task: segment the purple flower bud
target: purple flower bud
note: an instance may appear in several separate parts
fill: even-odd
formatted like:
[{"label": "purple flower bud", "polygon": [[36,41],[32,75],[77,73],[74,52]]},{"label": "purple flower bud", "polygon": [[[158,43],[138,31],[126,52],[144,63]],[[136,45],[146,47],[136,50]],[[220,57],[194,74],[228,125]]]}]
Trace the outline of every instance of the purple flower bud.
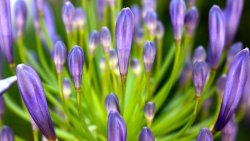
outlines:
[{"label": "purple flower bud", "polygon": [[150,72],[152,68],[155,58],[156,53],[156,49],[154,43],[153,43],[149,41],[147,41],[144,46],[143,52],[143,56],[144,66],[146,72]]},{"label": "purple flower bud", "polygon": [[196,61],[200,61],[198,62],[202,61],[206,61],[207,56],[206,53],[205,48],[204,50],[203,46],[200,46],[196,48],[193,54],[192,58],[192,62],[195,63]]},{"label": "purple flower bud", "polygon": [[103,57],[100,59],[99,66],[100,68],[102,73],[104,73],[106,69],[106,62],[105,57]]},{"label": "purple flower bud", "polygon": [[99,33],[95,30],[93,31],[92,31],[90,35],[88,40],[89,48],[89,52],[92,56],[93,55],[100,42],[99,35]]},{"label": "purple flower bud", "polygon": [[210,9],[209,16],[209,32],[210,46],[208,52],[208,60],[210,65],[212,69],[217,69],[223,50],[225,41],[225,22],[224,15],[220,8],[216,5],[215,5]]},{"label": "purple flower bud", "polygon": [[134,27],[134,18],[133,14],[129,8],[123,8],[119,15],[117,19],[116,26],[116,43],[118,58],[120,74],[123,75],[127,75],[129,59],[130,55],[131,46],[133,37]]},{"label": "purple flower bud", "polygon": [[151,130],[149,129],[151,128],[145,127],[144,126],[141,132],[139,137],[139,141],[155,141],[155,139],[153,134]]},{"label": "purple flower bud", "polygon": [[120,113],[119,104],[119,102],[117,96],[113,93],[112,93],[108,95],[105,100],[105,107],[108,114],[111,112],[111,111]]},{"label": "purple flower bud", "polygon": [[73,5],[70,1],[66,1],[63,6],[62,11],[62,17],[67,34],[68,33],[72,32],[73,28],[73,22],[75,13],[75,9]]},{"label": "purple flower bud", "polygon": [[114,49],[110,48],[109,53],[109,63],[110,67],[112,70],[116,68],[114,67],[116,67],[118,63],[118,59],[116,51]]},{"label": "purple flower bud", "polygon": [[155,115],[156,111],[155,108],[156,110],[155,104],[153,102],[150,102],[146,103],[146,104],[144,108],[144,115],[148,122],[149,120],[151,122],[153,119]]},{"label": "purple flower bud", "polygon": [[185,16],[185,20],[186,32],[187,36],[192,36],[194,33],[198,24],[199,17],[199,13],[196,7],[191,7],[193,8],[190,8],[187,12]]},{"label": "purple flower bud", "polygon": [[147,12],[150,11],[155,11],[156,9],[156,4],[157,6],[156,1],[157,0],[142,0],[142,17],[145,18]]},{"label": "purple flower bud", "polygon": [[104,14],[105,0],[97,0],[96,3],[96,8],[98,16],[99,21],[102,22]]},{"label": "purple flower bud", "polygon": [[57,41],[52,51],[52,57],[56,67],[57,73],[60,74],[62,73],[63,69],[66,59],[66,49],[64,43],[61,41]]},{"label": "purple flower bud", "polygon": [[[249,89],[250,83],[250,68],[248,69],[248,74],[246,83],[244,89],[243,95],[240,102],[240,107],[242,111],[245,111],[249,108],[250,104],[250,87]],[[250,66],[250,65],[249,63],[249,68]],[[249,62],[250,63],[250,60]]]},{"label": "purple flower bud", "polygon": [[244,0],[236,0],[238,1],[232,0],[227,0],[227,2],[226,7],[224,12],[225,16],[226,24],[226,44],[229,45],[231,44],[234,39],[236,33],[240,20],[243,8],[243,6]]},{"label": "purple flower bud", "polygon": [[243,46],[244,45],[240,42],[236,42],[238,43],[234,43],[230,48],[227,55],[227,65],[229,66],[232,61],[233,57],[239,52],[242,50]]},{"label": "purple flower bud", "polygon": [[224,93],[220,111],[218,118],[214,127],[214,130],[218,131],[222,130],[231,118],[233,115],[237,107],[243,93],[245,85],[247,79],[249,64],[249,50],[246,48],[235,55],[230,65],[229,70],[226,81]]},{"label": "purple flower bud", "polygon": [[164,35],[164,29],[165,31],[164,26],[162,23],[163,22],[158,21],[155,33],[157,40],[162,40],[162,39]]},{"label": "purple flower bud", "polygon": [[73,21],[74,29],[81,30],[83,30],[86,22],[86,15],[82,8],[79,7],[75,9]]},{"label": "purple flower bud", "polygon": [[135,27],[136,27],[140,26],[141,20],[141,12],[139,7],[137,7],[139,6],[135,4],[131,6],[131,10],[134,15],[134,23]]},{"label": "purple flower bud", "polygon": [[2,121],[5,110],[5,106],[3,97],[1,95],[0,98],[0,123]]},{"label": "purple flower bud", "polygon": [[13,49],[12,28],[11,21],[10,0],[1,0],[0,3],[0,44],[1,50],[3,54],[7,60],[9,64],[13,64],[14,62]]},{"label": "purple flower bud", "polygon": [[25,29],[27,17],[27,8],[26,4],[24,0],[18,0],[17,2],[16,0],[15,7],[15,26],[17,34],[17,36],[21,36],[23,33]]},{"label": "purple flower bud", "polygon": [[133,58],[131,62],[131,68],[133,73],[138,77],[142,76],[141,75],[141,71],[142,71],[140,62],[137,58]]},{"label": "purple flower bud", "polygon": [[126,124],[124,120],[118,112],[111,111],[109,114],[108,119],[108,141],[126,141],[127,131]]},{"label": "purple flower bud", "polygon": [[144,21],[145,19],[145,24],[147,28],[149,31],[149,32],[151,35],[155,33],[157,26],[158,19],[157,14],[155,11],[148,11],[146,14],[145,18]]},{"label": "purple flower bud", "polygon": [[193,66],[192,77],[193,83],[195,87],[196,92],[196,96],[200,98],[203,91],[204,86],[207,80],[207,78],[209,71],[208,64],[207,66],[206,62],[195,62]]},{"label": "purple flower bud", "polygon": [[72,78],[74,83],[75,89],[80,89],[82,82],[82,77],[84,61],[84,53],[83,51],[79,46],[75,45],[71,50],[69,54],[68,55],[68,67]]},{"label": "purple flower bud", "polygon": [[197,137],[196,141],[213,141],[214,139],[213,140],[213,135],[212,134],[208,128],[205,128],[201,129]]},{"label": "purple flower bud", "polygon": [[181,74],[180,78],[180,82],[181,86],[185,86],[189,81],[190,79],[191,81],[192,73],[192,68],[193,64],[190,59],[189,61],[187,61]]},{"label": "purple flower bud", "polygon": [[138,46],[142,46],[144,42],[144,32],[142,28],[139,27],[135,29],[134,38],[135,41]]},{"label": "purple flower bud", "polygon": [[173,31],[174,35],[174,39],[176,40],[180,40],[182,36],[182,30],[184,23],[186,7],[185,2],[182,0],[171,0],[170,5],[170,14],[172,26]]},{"label": "purple flower bud", "polygon": [[102,27],[101,31],[100,32],[100,42],[102,46],[105,53],[108,53],[109,51],[109,49],[112,45],[112,39],[110,31],[107,27]]},{"label": "purple flower bud", "polygon": [[235,121],[234,117],[232,117],[231,120],[230,120],[222,131],[221,137],[221,141],[235,141],[237,135],[238,127],[236,122]]},{"label": "purple flower bud", "polygon": [[11,129],[10,127],[9,129],[9,127],[5,125],[6,126],[3,126],[1,131],[0,138],[1,141],[14,141],[14,135]]},{"label": "purple flower bud", "polygon": [[222,99],[224,92],[226,81],[226,75],[224,74],[225,75],[221,75],[218,79],[216,83],[216,91],[220,96]]},{"label": "purple flower bud", "polygon": [[44,136],[45,136],[50,140],[56,140],[56,137],[53,124],[51,120],[46,99],[42,85],[42,83],[40,79],[35,70],[30,67],[23,64],[19,64],[16,69],[17,77],[17,82],[19,90],[25,105],[28,110],[30,114],[30,115]]},{"label": "purple flower bud", "polygon": [[0,81],[0,96],[6,92],[16,81],[17,80],[16,76],[11,76],[13,77],[9,77],[5,79],[1,80]]},{"label": "purple flower bud", "polygon": [[42,13],[43,15],[44,10],[43,12],[44,8],[44,4],[46,3],[45,0],[34,0],[35,7],[41,15]]},{"label": "purple flower bud", "polygon": [[68,99],[71,93],[70,80],[68,78],[64,78],[63,83],[63,90],[64,98],[67,99]]}]

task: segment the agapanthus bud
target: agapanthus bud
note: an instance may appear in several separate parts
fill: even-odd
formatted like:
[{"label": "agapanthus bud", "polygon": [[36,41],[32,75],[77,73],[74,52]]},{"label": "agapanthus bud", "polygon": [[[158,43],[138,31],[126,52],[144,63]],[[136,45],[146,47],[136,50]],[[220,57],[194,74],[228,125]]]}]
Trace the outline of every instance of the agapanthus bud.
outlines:
[{"label": "agapanthus bud", "polygon": [[111,111],[109,114],[108,119],[108,141],[126,141],[127,131],[126,124],[124,120],[118,112]]},{"label": "agapanthus bud", "polygon": [[120,113],[119,104],[119,102],[117,96],[113,93],[112,93],[108,95],[105,100],[105,104],[106,112],[109,114],[111,111]]},{"label": "agapanthus bud", "polygon": [[16,76],[14,76],[1,80],[0,81],[0,96],[8,90],[14,83],[14,81],[15,83],[17,79]]},{"label": "agapanthus bud", "polygon": [[16,69],[17,77],[17,82],[20,93],[28,111],[38,127],[44,136],[45,136],[50,140],[56,140],[56,137],[53,124],[50,115],[47,104],[46,99],[42,85],[42,83],[39,77],[34,69],[30,67],[23,64],[19,64]]},{"label": "agapanthus bud", "polygon": [[145,127],[144,126],[141,132],[139,137],[139,141],[155,141],[155,139],[153,134],[151,130],[149,129],[151,128]]},{"label": "agapanthus bud", "polygon": [[26,4],[24,0],[18,0],[17,2],[16,0],[15,7],[15,26],[17,34],[17,36],[21,36],[23,33],[25,29],[27,17],[27,8]]},{"label": "agapanthus bud", "polygon": [[152,68],[155,58],[156,53],[156,49],[154,43],[153,43],[149,41],[147,41],[144,46],[143,52],[143,56],[144,66],[146,72],[150,72]]},{"label": "agapanthus bud", "polygon": [[102,28],[99,34],[100,34],[100,42],[102,46],[105,53],[108,53],[109,52],[109,48],[110,48],[112,44],[112,40],[110,30],[106,27],[102,27]]},{"label": "agapanthus bud", "polygon": [[100,42],[99,35],[99,33],[95,30],[93,31],[92,31],[90,35],[88,40],[89,48],[89,52],[92,56],[93,55]]},{"label": "agapanthus bud", "polygon": [[71,93],[70,80],[68,78],[64,78],[63,83],[63,94],[65,99],[68,99]]},{"label": "agapanthus bud", "polygon": [[170,14],[172,26],[173,31],[174,35],[174,39],[176,40],[180,40],[182,37],[182,30],[184,23],[186,8],[186,6],[184,0],[171,0],[170,5]]},{"label": "agapanthus bud", "polygon": [[34,0],[34,4],[36,5],[34,5],[37,10],[38,10],[39,14],[43,14],[44,10],[43,12],[44,9],[42,8],[44,8],[45,0]]},{"label": "agapanthus bud", "polygon": [[221,137],[221,141],[235,141],[237,135],[238,127],[236,121],[235,123],[235,118],[233,117],[232,116],[231,120],[230,120],[222,131]]},{"label": "agapanthus bud", "polygon": [[75,13],[75,9],[73,5],[70,1],[66,1],[63,5],[62,12],[62,17],[67,34],[68,33],[72,32],[73,28],[73,22]]},{"label": "agapanthus bud", "polygon": [[3,54],[7,60],[9,64],[13,64],[14,63],[13,48],[12,29],[10,7],[10,0],[1,0],[0,3],[0,44],[1,50]]},{"label": "agapanthus bud", "polygon": [[196,95],[197,97],[201,97],[201,95],[203,91],[204,86],[207,80],[207,78],[209,71],[208,64],[207,66],[206,62],[195,62],[193,66],[192,77],[193,83],[195,87]]},{"label": "agapanthus bud", "polygon": [[136,58],[133,58],[131,62],[131,67],[132,71],[137,77],[141,76],[141,72],[142,72],[140,61]]},{"label": "agapanthus bud", "polygon": [[198,62],[202,61],[206,61],[207,55],[205,49],[204,50],[203,46],[198,46],[200,47],[197,47],[194,51],[192,58],[192,62],[195,63],[196,61],[200,61]]},{"label": "agapanthus bud", "polygon": [[5,110],[4,100],[2,96],[0,96],[0,123],[2,121]]},{"label": "agapanthus bud", "polygon": [[148,11],[146,14],[145,19],[144,17],[145,24],[147,28],[148,29],[150,34],[153,35],[155,33],[157,26],[158,19],[157,14],[155,11]]},{"label": "agapanthus bud", "polygon": [[229,45],[233,42],[238,26],[240,22],[241,15],[242,13],[244,0],[236,0],[238,1],[232,0],[227,0],[227,2],[226,7],[224,12],[225,16],[226,24],[226,44]]},{"label": "agapanthus bud", "polygon": [[99,66],[100,68],[102,73],[104,73],[106,69],[106,61],[105,57],[103,57],[100,59]]},{"label": "agapanthus bud", "polygon": [[141,12],[139,7],[137,7],[139,6],[135,4],[131,6],[131,10],[134,15],[134,23],[135,27],[136,27],[140,26],[141,20]]},{"label": "agapanthus bud", "polygon": [[156,112],[156,108],[154,103],[153,102],[149,102],[145,104],[147,105],[144,106],[144,115],[148,122],[149,120],[151,122],[152,121],[154,117]]},{"label": "agapanthus bud", "polygon": [[98,20],[101,22],[103,19],[104,14],[105,0],[97,0],[96,3],[96,8],[98,16]]},{"label": "agapanthus bud", "polygon": [[14,135],[11,129],[10,127],[9,129],[9,127],[5,125],[6,126],[3,126],[1,131],[0,138],[1,141],[14,141]]},{"label": "agapanthus bud", "polygon": [[116,67],[118,63],[118,59],[117,54],[115,50],[111,48],[109,51],[109,64],[111,69],[115,69],[115,67]]},{"label": "agapanthus bud", "polygon": [[239,52],[242,50],[243,46],[244,45],[240,42],[236,42],[238,43],[234,43],[230,48],[227,55],[227,65],[229,66],[232,61],[233,57]]},{"label": "agapanthus bud", "polygon": [[145,18],[146,14],[148,11],[153,11],[151,10],[155,11],[156,9],[156,4],[157,6],[156,1],[157,0],[142,0],[142,17]]},{"label": "agapanthus bud", "polygon": [[224,74],[222,75],[218,78],[218,79],[216,83],[216,91],[220,96],[222,99],[224,92],[226,81],[226,75]]},{"label": "agapanthus bud", "polygon": [[223,50],[225,41],[225,22],[224,15],[220,8],[216,5],[215,5],[210,9],[209,16],[209,36],[210,44],[208,52],[208,60],[210,65],[212,69],[217,69]]},{"label": "agapanthus bud", "polygon": [[144,42],[144,32],[142,28],[138,27],[139,28],[135,28],[134,36],[134,40],[138,46],[142,46]]},{"label": "agapanthus bud", "polygon": [[192,74],[192,70],[193,64],[191,60],[187,61],[181,74],[180,79],[180,84],[181,86],[185,86],[189,81],[190,79],[191,81]]},{"label": "agapanthus bud", "polygon": [[64,43],[61,41],[57,41],[52,51],[52,57],[56,67],[57,73],[60,74],[62,73],[63,69],[66,59],[66,49]]},{"label": "agapanthus bud", "polygon": [[190,8],[187,12],[185,16],[185,20],[186,32],[187,36],[192,36],[194,33],[198,24],[199,17],[199,13],[196,7],[191,7],[193,8]]},{"label": "agapanthus bud", "polygon": [[233,115],[237,107],[243,93],[245,85],[247,79],[249,64],[249,51],[247,48],[243,50],[236,54],[231,63],[229,69],[226,81],[223,98],[220,110],[220,112],[213,130],[219,131],[222,130],[231,118]]},{"label": "agapanthus bud", "polygon": [[[249,88],[250,84],[250,64],[249,65],[248,74],[246,82],[244,89],[243,95],[240,102],[240,109],[241,107],[240,111],[242,111],[245,112],[243,111],[249,112],[247,111],[250,105],[250,86]],[[248,62],[250,63],[250,61]]]},{"label": "agapanthus bud", "polygon": [[164,26],[162,23],[163,22],[158,21],[155,33],[157,40],[162,40],[162,39],[164,35],[164,29],[165,31]]},{"label": "agapanthus bud", "polygon": [[86,15],[82,8],[79,7],[75,9],[73,21],[74,29],[80,30],[84,29],[84,28],[86,21]]},{"label": "agapanthus bud", "polygon": [[83,51],[79,46],[75,45],[71,50],[68,56],[68,68],[74,83],[75,89],[80,89],[82,82],[82,77],[84,61],[84,53]]},{"label": "agapanthus bud", "polygon": [[123,8],[119,15],[117,19],[116,26],[116,43],[118,58],[120,74],[122,75],[126,75],[128,70],[128,66],[130,54],[131,46],[133,37],[134,25],[134,18],[133,14],[129,8]]},{"label": "agapanthus bud", "polygon": [[199,133],[197,137],[196,141],[213,141],[213,139],[214,141],[213,136],[211,132],[208,128],[202,128]]}]

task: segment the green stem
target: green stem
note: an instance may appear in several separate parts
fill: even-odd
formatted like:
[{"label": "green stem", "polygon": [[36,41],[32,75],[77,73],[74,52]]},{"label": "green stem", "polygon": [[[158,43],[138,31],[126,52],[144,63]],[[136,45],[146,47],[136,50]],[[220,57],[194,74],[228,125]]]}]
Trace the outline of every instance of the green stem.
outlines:
[{"label": "green stem", "polygon": [[19,49],[19,53],[20,59],[21,59],[23,63],[27,63],[27,59],[25,55],[24,46],[23,40],[23,36],[20,36],[17,41],[18,43]]},{"label": "green stem", "polygon": [[52,50],[53,46],[53,44],[49,36],[48,32],[46,28],[44,17],[45,16],[40,13],[39,15],[39,19],[41,27],[45,37],[45,39],[47,43],[50,50]]},{"label": "green stem", "polygon": [[121,103],[121,114],[124,110],[125,97],[126,91],[126,87],[127,75],[121,75],[121,79],[122,89],[120,101]]},{"label": "green stem", "polygon": [[146,102],[151,98],[150,89],[150,72],[146,72],[146,91],[145,102]]},{"label": "green stem", "polygon": [[162,62],[162,40],[157,40],[157,48],[158,46],[157,53],[157,58],[156,67],[156,71],[157,73],[160,69]]}]

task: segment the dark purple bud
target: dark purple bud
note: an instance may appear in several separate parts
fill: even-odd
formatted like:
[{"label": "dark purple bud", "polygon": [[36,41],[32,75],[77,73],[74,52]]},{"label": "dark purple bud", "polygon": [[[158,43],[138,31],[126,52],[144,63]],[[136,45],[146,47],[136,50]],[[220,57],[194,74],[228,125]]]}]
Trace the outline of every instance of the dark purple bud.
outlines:
[{"label": "dark purple bud", "polygon": [[0,98],[0,123],[2,121],[5,110],[5,106],[3,97],[1,95]]},{"label": "dark purple bud", "polygon": [[192,73],[192,68],[193,64],[191,60],[187,61],[181,74],[180,78],[180,82],[181,86],[185,86],[189,81],[190,79],[191,81]]},{"label": "dark purple bud", "polygon": [[214,141],[213,136],[211,132],[208,128],[205,128],[201,129],[197,137],[196,141],[213,141],[213,139]]},{"label": "dark purple bud", "polygon": [[155,58],[156,53],[156,49],[154,43],[153,43],[149,41],[147,41],[144,46],[143,52],[143,56],[144,66],[146,72],[150,72],[152,68]]},{"label": "dark purple bud", "polygon": [[197,47],[194,51],[192,58],[192,62],[195,63],[196,61],[200,61],[198,62],[202,61],[206,61],[207,55],[205,50],[203,46],[198,46],[200,47]]},{"label": "dark purple bud", "polygon": [[164,35],[164,29],[165,31],[164,26],[162,23],[163,22],[158,21],[155,33],[157,40],[162,40],[162,39]]},{"label": "dark purple bud", "polygon": [[139,28],[135,28],[134,39],[136,43],[138,46],[142,46],[144,42],[144,32],[142,28],[138,27]]},{"label": "dark purple bud", "polygon": [[187,12],[185,16],[185,20],[186,32],[187,36],[192,36],[194,33],[198,24],[199,17],[199,13],[196,7],[191,7],[193,8],[190,8]]},{"label": "dark purple bud", "polygon": [[184,23],[186,8],[186,6],[184,0],[171,0],[170,5],[170,14],[172,26],[173,31],[174,35],[174,39],[176,40],[180,40],[182,37],[182,31]]},{"label": "dark purple bud", "polygon": [[75,9],[73,22],[74,28],[74,29],[79,30],[83,30],[86,22],[86,15],[82,8],[79,7]]},{"label": "dark purple bud", "polygon": [[73,22],[75,13],[75,9],[73,5],[70,1],[66,1],[63,6],[62,11],[62,17],[67,34],[68,33],[72,32],[73,28]]},{"label": "dark purple bud", "polygon": [[63,42],[61,41],[57,41],[52,51],[52,57],[56,67],[57,73],[60,74],[62,73],[63,69],[66,59],[66,55],[67,55],[65,46]]},{"label": "dark purple bud", "polygon": [[224,92],[226,81],[226,75],[224,74],[225,75],[221,75],[218,79],[216,83],[216,92],[220,95],[220,99],[221,97],[222,99]]},{"label": "dark purple bud", "polygon": [[64,98],[67,99],[68,99],[71,93],[70,80],[68,78],[64,78],[63,83],[63,90]]},{"label": "dark purple bud", "polygon": [[116,67],[118,63],[118,59],[117,55],[116,50],[115,50],[111,48],[110,47],[109,54],[109,63],[110,67],[112,70],[116,68],[114,67]]},{"label": "dark purple bud", "polygon": [[17,34],[17,36],[21,36],[23,33],[25,29],[27,17],[27,8],[26,4],[24,0],[18,0],[17,2],[16,0],[15,7],[15,26]]},{"label": "dark purple bud", "polygon": [[9,64],[13,64],[14,63],[13,48],[12,30],[11,17],[10,4],[10,0],[1,0],[0,3],[0,44],[1,50],[3,54],[7,60]]},{"label": "dark purple bud", "polygon": [[92,56],[93,55],[100,42],[99,35],[99,33],[95,30],[93,31],[92,31],[90,35],[88,40],[89,48],[89,52]]},{"label": "dark purple bud", "polygon": [[193,66],[192,77],[193,83],[195,88],[196,94],[197,97],[201,97],[201,95],[203,91],[204,86],[207,80],[207,78],[209,71],[208,64],[207,66],[206,62],[195,62]]},{"label": "dark purple bud", "polygon": [[6,126],[3,126],[1,131],[0,138],[1,141],[14,141],[14,135],[11,129],[10,127],[9,129],[9,127],[5,125]]},{"label": "dark purple bud", "polygon": [[154,11],[148,11],[146,14],[145,18],[144,19],[145,24],[147,28],[149,31],[149,32],[151,35],[155,33],[157,26],[158,20],[157,13]]},{"label": "dark purple bud", "polygon": [[117,96],[113,93],[112,93],[108,95],[105,100],[105,105],[106,111],[108,114],[113,111],[113,112],[117,112],[120,113],[119,104],[119,102]]},{"label": "dark purple bud", "polygon": [[109,51],[109,49],[112,45],[112,39],[110,31],[107,27],[102,27],[101,31],[100,32],[100,42],[102,46],[105,53],[108,53]]},{"label": "dark purple bud", "polygon": [[141,76],[141,72],[142,72],[140,61],[136,58],[133,58],[131,62],[131,67],[132,71],[137,77]]},{"label": "dark purple bud", "polygon": [[149,129],[151,128],[145,127],[144,126],[141,132],[139,137],[139,141],[155,141],[155,139],[153,134],[151,130]]},{"label": "dark purple bud", "polygon": [[82,82],[82,77],[84,61],[84,53],[83,51],[79,46],[75,45],[71,50],[69,54],[68,55],[68,68],[74,83],[75,89],[80,89]]},{"label": "dark purple bud", "polygon": [[144,106],[144,115],[148,122],[149,120],[151,123],[154,117],[156,112],[156,108],[154,103],[153,102],[149,102],[145,104],[147,105]]},{"label": "dark purple bud", "polygon": [[244,45],[240,42],[236,42],[238,43],[234,43],[230,48],[227,55],[227,65],[229,66],[232,61],[233,57],[239,52],[242,50],[243,46]]},{"label": "dark purple bud", "polygon": [[230,120],[222,131],[221,137],[221,141],[235,141],[236,139],[238,128],[236,121],[235,123],[235,119],[236,118],[232,117],[231,120]]},{"label": "dark purple bud", "polygon": [[223,98],[220,110],[220,112],[213,130],[219,131],[222,130],[231,118],[233,115],[238,105],[243,93],[247,78],[249,65],[249,51],[247,48],[243,50],[236,54],[231,63],[229,69],[226,81]]},{"label": "dark purple bud", "polygon": [[141,20],[141,12],[139,7],[137,7],[139,6],[135,4],[131,6],[131,10],[134,15],[134,23],[135,27],[136,27],[140,26]]},{"label": "dark purple bud", "polygon": [[108,120],[108,141],[126,141],[127,131],[126,124],[124,120],[121,115],[117,112],[112,111],[109,113]]},{"label": "dark purple bud", "polygon": [[98,16],[99,21],[102,22],[104,14],[105,0],[97,0],[96,3],[96,8]]},{"label": "dark purple bud", "polygon": [[226,24],[226,44],[229,45],[233,42],[234,38],[238,28],[238,26],[240,22],[241,15],[242,13],[244,0],[236,0],[238,1],[232,0],[227,0],[227,2],[226,7],[224,12],[225,16]]},{"label": "dark purple bud", "polygon": [[128,66],[130,54],[131,46],[133,37],[134,29],[134,17],[132,11],[128,8],[123,8],[119,15],[117,19],[116,26],[116,45],[118,57],[119,66],[120,74],[123,75],[127,75],[128,70]]},{"label": "dark purple bud", "polygon": [[216,5],[215,5],[210,9],[209,16],[209,34],[210,44],[208,52],[208,60],[210,65],[212,69],[217,69],[223,50],[225,41],[225,22],[224,15],[220,8]]},{"label": "dark purple bud", "polygon": [[39,77],[34,69],[30,67],[23,64],[19,64],[16,69],[17,77],[17,82],[19,90],[20,93],[25,105],[29,112],[32,118],[42,133],[47,139],[52,140],[56,140],[56,137],[53,124],[50,117],[50,113],[49,112],[43,87],[42,88],[42,83]]},{"label": "dark purple bud", "polygon": [[6,92],[16,81],[17,80],[16,76],[11,76],[13,77],[9,77],[5,79],[1,80],[0,81],[0,96]]}]

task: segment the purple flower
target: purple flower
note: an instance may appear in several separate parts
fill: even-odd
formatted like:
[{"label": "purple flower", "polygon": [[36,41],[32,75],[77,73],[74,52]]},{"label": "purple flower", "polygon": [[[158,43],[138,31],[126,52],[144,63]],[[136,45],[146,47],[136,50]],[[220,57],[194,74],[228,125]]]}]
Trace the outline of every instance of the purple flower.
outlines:
[{"label": "purple flower", "polygon": [[149,30],[149,34],[152,35],[155,33],[157,26],[158,20],[157,13],[154,11],[148,11],[146,14],[145,18],[144,19],[145,24],[148,30]]},{"label": "purple flower", "polygon": [[144,46],[143,52],[143,56],[144,66],[146,72],[150,72],[152,68],[155,58],[156,53],[156,49],[154,43],[153,43],[149,41],[147,41]]},{"label": "purple flower", "polygon": [[130,55],[131,46],[133,37],[134,27],[134,17],[132,11],[128,8],[123,8],[119,15],[117,19],[116,26],[116,45],[118,57],[119,66],[120,74],[123,75],[127,75],[129,59]]},{"label": "purple flower", "polygon": [[162,23],[163,22],[158,21],[155,33],[156,37],[159,42],[160,39],[161,41],[164,35],[164,29],[165,31],[164,26]]},{"label": "purple flower", "polygon": [[194,33],[198,24],[199,17],[199,13],[196,7],[191,7],[193,8],[190,8],[187,12],[185,16],[185,20],[186,32],[187,36],[192,36]]},{"label": "purple flower", "polygon": [[77,45],[73,47],[68,55],[68,68],[69,70],[74,83],[75,89],[80,89],[82,81],[82,77],[84,61],[84,53],[82,49],[78,46]]},{"label": "purple flower", "polygon": [[62,73],[63,69],[66,59],[66,49],[64,43],[61,41],[57,41],[55,45],[54,46],[52,53],[52,57],[54,62],[56,66],[57,73],[60,74]]},{"label": "purple flower", "polygon": [[133,58],[131,62],[131,67],[132,71],[137,77],[141,76],[141,70],[142,72],[141,67],[140,61],[136,58]]},{"label": "purple flower", "polygon": [[10,0],[1,0],[0,3],[0,44],[1,50],[3,54],[7,60],[9,64],[13,64],[14,63],[13,48],[12,30],[11,17],[10,4]]},{"label": "purple flower", "polygon": [[11,76],[13,77],[9,77],[5,79],[1,80],[0,81],[0,96],[6,92],[16,81],[17,80],[16,76]]},{"label": "purple flower", "polygon": [[44,8],[44,4],[47,2],[44,0],[34,0],[34,4],[36,5],[34,5],[37,10],[38,10],[39,14],[43,14],[44,10],[43,12]]},{"label": "purple flower", "polygon": [[99,33],[95,30],[93,31],[92,31],[89,37],[88,42],[89,48],[89,52],[92,56],[93,55],[100,42],[99,35]]},{"label": "purple flower", "polygon": [[197,137],[196,141],[213,141],[213,136],[209,129],[208,128],[205,128],[201,129]]},{"label": "purple flower", "polygon": [[73,5],[70,1],[66,1],[63,6],[62,11],[62,18],[64,23],[65,29],[66,27],[66,32],[68,33],[72,32],[73,28],[73,22],[75,14],[75,9]]},{"label": "purple flower", "polygon": [[213,130],[219,131],[222,130],[231,118],[233,115],[237,107],[243,93],[245,85],[247,79],[249,64],[249,50],[246,48],[235,55],[230,65],[229,70],[226,81],[224,93],[222,102],[220,112]]},{"label": "purple flower", "polygon": [[26,4],[24,0],[18,0],[17,2],[16,0],[15,7],[15,26],[17,34],[17,36],[21,36],[23,33],[25,29],[27,17],[27,8]]},{"label": "purple flower", "polygon": [[102,28],[99,34],[101,35],[99,35],[100,37],[100,42],[102,46],[105,53],[108,53],[109,51],[109,49],[112,45],[112,40],[110,30],[106,27],[102,27]]},{"label": "purple flower", "polygon": [[109,114],[108,119],[108,141],[126,141],[127,131],[126,124],[124,120],[118,112],[111,111]]},{"label": "purple flower", "polygon": [[233,58],[236,54],[242,50],[243,46],[244,45],[240,42],[236,42],[238,43],[234,43],[233,46],[232,44],[228,52],[227,57],[227,61],[226,65],[229,66],[231,63]]},{"label": "purple flower", "polygon": [[182,30],[184,23],[185,14],[186,10],[186,6],[184,0],[171,0],[170,5],[170,14],[172,26],[173,31],[174,35],[174,39],[177,40],[181,40],[182,34]]},{"label": "purple flower", "polygon": [[68,78],[64,78],[63,83],[63,90],[64,98],[67,99],[68,99],[71,93],[70,80]]},{"label": "purple flower", "polygon": [[227,0],[227,2],[226,7],[224,12],[225,16],[226,24],[226,44],[229,45],[233,42],[238,26],[240,22],[241,15],[242,13],[244,0],[236,0],[238,1],[232,0]]},{"label": "purple flower", "polygon": [[223,52],[225,40],[225,22],[224,15],[220,8],[216,5],[215,5],[210,9],[209,16],[209,36],[210,44],[208,52],[208,60],[210,65],[212,69],[217,69],[217,67],[218,67],[222,52]]},{"label": "purple flower", "polygon": [[105,107],[108,114],[113,111],[113,112],[117,112],[120,113],[119,102],[117,96],[113,93],[112,93],[108,95],[105,100]]},{"label": "purple flower", "polygon": [[143,45],[144,41],[144,32],[142,28],[138,27],[136,28],[135,29],[134,36],[134,40],[135,42],[138,46],[139,47]]},{"label": "purple flower", "polygon": [[145,127],[144,126],[141,132],[139,137],[139,141],[155,141],[155,139],[153,134],[151,130],[149,129],[151,128]]},{"label": "purple flower", "polygon": [[83,9],[79,7],[75,9],[73,21],[74,29],[81,30],[83,30],[86,22],[86,15]]},{"label": "purple flower", "polygon": [[230,120],[222,131],[221,137],[221,141],[235,141],[236,139],[238,128],[236,121],[235,123],[235,119],[236,118],[232,117],[231,120]]},{"label": "purple flower", "polygon": [[221,97],[222,99],[224,92],[226,81],[226,75],[225,74],[221,76],[220,76],[217,81],[216,84],[216,92],[220,95],[220,99]]},{"label": "purple flower", "polygon": [[25,105],[29,112],[32,118],[42,133],[47,139],[52,140],[56,140],[56,137],[53,124],[50,117],[50,113],[49,112],[43,87],[42,88],[42,83],[40,79],[35,70],[30,67],[23,64],[19,64],[16,69],[17,77],[17,82],[19,90]]},{"label": "purple flower", "polygon": [[192,56],[192,62],[195,63],[197,61],[206,61],[207,56],[206,51],[203,47],[204,46],[201,46],[197,47],[194,51],[194,52]]},{"label": "purple flower", "polygon": [[3,97],[1,95],[0,98],[0,123],[2,121],[5,110],[5,106]]},{"label": "purple flower", "polygon": [[0,138],[1,141],[14,141],[14,135],[11,129],[10,127],[9,129],[9,127],[5,125],[6,126],[3,126],[1,131]]},{"label": "purple flower", "polygon": [[134,22],[135,28],[139,26],[140,26],[141,22],[141,12],[139,7],[137,7],[139,6],[135,4],[131,6],[131,10],[134,15]]},{"label": "purple flower", "polygon": [[99,21],[102,22],[104,14],[105,0],[97,0],[96,3],[96,8],[98,16]]},{"label": "purple flower", "polygon": [[116,67],[118,63],[118,59],[117,55],[116,50],[115,50],[111,48],[110,47],[109,54],[109,64],[111,69],[114,70]]},{"label": "purple flower", "polygon": [[149,120],[151,122],[152,121],[154,117],[156,112],[156,108],[154,103],[153,102],[149,102],[145,104],[147,105],[144,106],[144,115],[148,122]]}]

